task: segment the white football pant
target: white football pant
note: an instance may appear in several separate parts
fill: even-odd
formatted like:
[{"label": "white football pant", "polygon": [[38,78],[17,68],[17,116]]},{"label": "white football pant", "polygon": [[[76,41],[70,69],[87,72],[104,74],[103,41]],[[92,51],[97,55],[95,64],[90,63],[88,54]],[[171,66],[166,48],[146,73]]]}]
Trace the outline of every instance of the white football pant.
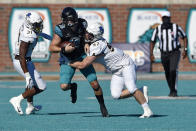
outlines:
[{"label": "white football pant", "polygon": [[113,98],[117,99],[119,98],[124,87],[125,84],[125,86],[129,91],[132,95],[137,89],[136,84],[136,76],[135,65],[133,64],[129,64],[131,65],[127,65],[123,67],[123,68],[118,71],[121,71],[116,74],[113,74],[112,77],[110,86],[111,94]]},{"label": "white football pant", "polygon": [[[46,88],[46,84],[42,78],[40,74],[35,68],[35,67],[32,61],[28,61],[27,63],[27,67],[32,79],[33,79],[34,84],[40,89],[43,90],[47,89]],[[24,77],[25,79],[25,75],[21,67],[19,60],[13,59],[13,63],[14,67],[18,73]]]}]

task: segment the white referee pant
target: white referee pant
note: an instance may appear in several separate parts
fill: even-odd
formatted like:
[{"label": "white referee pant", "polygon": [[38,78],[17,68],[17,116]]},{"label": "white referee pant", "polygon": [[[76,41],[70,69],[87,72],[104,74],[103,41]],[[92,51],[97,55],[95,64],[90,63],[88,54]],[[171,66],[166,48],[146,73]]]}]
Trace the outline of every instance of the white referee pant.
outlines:
[{"label": "white referee pant", "polygon": [[123,67],[123,68],[119,70],[118,74],[113,74],[112,77],[110,86],[111,92],[111,94],[114,99],[118,99],[120,96],[124,87],[125,84],[125,86],[129,91],[132,95],[137,89],[136,84],[136,75],[135,66],[134,64],[130,64]]},{"label": "white referee pant", "polygon": [[[42,78],[39,72],[36,70],[34,65],[32,61],[28,61],[27,63],[27,67],[32,79],[33,79],[34,84],[40,89],[43,90],[47,89],[46,88],[46,84],[45,82]],[[24,77],[25,79],[25,75],[21,67],[19,60],[13,59],[13,63],[14,67],[18,73]]]}]

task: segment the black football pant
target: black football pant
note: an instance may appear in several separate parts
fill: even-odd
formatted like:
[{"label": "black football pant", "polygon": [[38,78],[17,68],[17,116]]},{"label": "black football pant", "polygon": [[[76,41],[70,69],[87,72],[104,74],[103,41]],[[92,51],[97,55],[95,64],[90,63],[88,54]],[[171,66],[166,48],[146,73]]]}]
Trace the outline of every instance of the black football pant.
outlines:
[{"label": "black football pant", "polygon": [[177,86],[178,70],[178,66],[180,59],[181,53],[178,49],[178,51],[174,51],[166,53],[161,53],[161,59],[163,67],[164,67],[166,79],[169,87],[170,88],[170,92],[176,92],[177,94]]}]

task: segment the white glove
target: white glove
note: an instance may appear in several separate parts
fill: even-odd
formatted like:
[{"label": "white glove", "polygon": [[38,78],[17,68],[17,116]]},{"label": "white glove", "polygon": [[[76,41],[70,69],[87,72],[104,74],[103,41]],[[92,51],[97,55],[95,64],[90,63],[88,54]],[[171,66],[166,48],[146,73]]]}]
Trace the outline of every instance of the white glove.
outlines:
[{"label": "white glove", "polygon": [[25,74],[26,78],[26,88],[32,88],[34,84],[33,85],[33,81],[29,73],[30,72],[26,72]]}]

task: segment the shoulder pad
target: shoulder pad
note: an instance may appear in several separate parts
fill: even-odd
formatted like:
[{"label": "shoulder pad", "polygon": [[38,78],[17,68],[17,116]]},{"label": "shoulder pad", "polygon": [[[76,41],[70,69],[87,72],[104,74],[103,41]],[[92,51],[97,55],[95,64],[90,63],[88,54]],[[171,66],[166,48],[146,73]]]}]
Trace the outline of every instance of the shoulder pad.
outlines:
[{"label": "shoulder pad", "polygon": [[61,29],[65,28],[65,25],[62,23],[59,24],[55,26],[57,26]]},{"label": "shoulder pad", "polygon": [[97,41],[91,44],[90,47],[90,56],[96,56],[102,54],[105,50],[107,46],[107,43],[103,42],[105,41],[100,40],[98,41]]},{"label": "shoulder pad", "polygon": [[21,30],[21,34],[22,33],[24,37],[37,38],[37,36],[35,32],[24,26],[23,30]]},{"label": "shoulder pad", "polygon": [[37,37],[37,36],[35,32],[29,29],[24,26],[20,28],[20,40],[25,41],[23,42],[28,42],[33,43],[34,39],[38,38]]}]

